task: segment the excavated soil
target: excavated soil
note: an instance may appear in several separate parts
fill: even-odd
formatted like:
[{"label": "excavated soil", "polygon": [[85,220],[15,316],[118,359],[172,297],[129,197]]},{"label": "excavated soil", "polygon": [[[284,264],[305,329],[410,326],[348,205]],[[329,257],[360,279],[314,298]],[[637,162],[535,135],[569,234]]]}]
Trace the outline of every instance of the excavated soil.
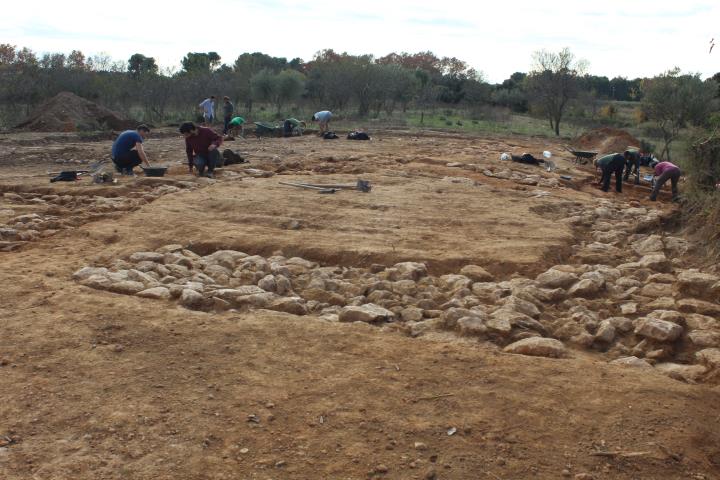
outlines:
[{"label": "excavated soil", "polygon": [[[502,353],[502,346],[538,334],[513,326],[512,338],[469,334],[449,321],[448,312],[466,307],[482,287],[473,284],[472,295],[447,285],[465,265],[482,266],[500,287],[515,296],[516,286],[553,266],[568,262],[581,274],[600,262],[629,276],[625,249],[660,236],[668,256],[694,252],[665,230],[674,224],[673,206],[646,202],[647,188],[628,185],[623,195],[601,193],[592,186],[593,171],[573,166],[569,154],[555,155],[558,171],[497,161],[501,152],[562,152],[559,142],[529,137],[470,136],[396,131],[377,134],[371,142],[325,141],[312,137],[227,142],[251,162],[221,169],[215,181],[187,175],[182,139],[163,132],[145,142],[151,160],[171,167],[165,179],[119,177],[118,184],[93,185],[90,180],[50,184],[48,172],[79,169],[108,158],[110,140],[89,141],[73,135],[2,135],[0,200],[0,281],[4,287],[0,319],[0,477],[10,479],[246,479],[435,479],[616,478],[711,479],[720,477],[720,395],[715,374],[694,363],[695,348],[683,338],[661,348],[651,342],[640,349],[630,331],[611,348],[592,336],[584,346],[553,322],[567,314],[570,300],[541,302],[540,328],[567,344],[567,353],[558,359]],[[288,314],[269,304],[263,308],[212,303],[186,309],[175,299],[151,299],[89,286],[74,273],[85,267],[127,270],[134,253],[160,251],[184,252],[189,263],[222,250],[241,252],[260,264],[272,258],[288,271],[303,311]],[[423,322],[405,322],[403,309],[410,296],[375,295],[398,318],[379,324],[337,322],[340,306],[307,299],[321,272],[327,288],[342,281],[389,283],[398,262],[423,262],[428,270],[423,285],[448,302],[424,310]],[[608,290],[573,304],[574,315],[610,317],[631,299],[607,273]],[[608,364],[608,360],[633,353],[656,365],[673,360],[703,371],[694,376]],[[353,183],[359,178],[371,181],[372,192],[342,191],[329,195],[282,185],[278,182]],[[638,227],[622,212],[632,206],[646,220]],[[694,267],[690,255],[672,265],[679,270]],[[492,312],[489,301],[475,306],[478,315]],[[675,279],[637,274],[661,283]],[[652,300],[638,293],[632,299],[640,304]]]},{"label": "excavated soil", "polygon": [[122,130],[137,127],[137,122],[124,118],[120,114],[98,104],[69,92],[61,92],[41,105],[19,124],[14,128],[38,132],[67,132],[105,130]]},{"label": "excavated soil", "polygon": [[608,127],[599,128],[585,133],[574,142],[577,149],[588,151],[595,151],[601,154],[616,153],[621,153],[631,147],[639,148],[640,144],[639,140],[624,130]]}]

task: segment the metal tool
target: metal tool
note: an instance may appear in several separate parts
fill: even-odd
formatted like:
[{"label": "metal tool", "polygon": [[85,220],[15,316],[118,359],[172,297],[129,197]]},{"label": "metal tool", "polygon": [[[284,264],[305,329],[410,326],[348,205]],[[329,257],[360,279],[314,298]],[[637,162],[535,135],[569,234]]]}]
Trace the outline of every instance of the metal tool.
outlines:
[{"label": "metal tool", "polygon": [[326,194],[330,194],[334,193],[338,191],[338,189],[334,188],[323,187],[312,185],[296,183],[286,182],[278,182],[282,185],[292,186],[292,187],[308,189],[315,190],[319,193]]}]

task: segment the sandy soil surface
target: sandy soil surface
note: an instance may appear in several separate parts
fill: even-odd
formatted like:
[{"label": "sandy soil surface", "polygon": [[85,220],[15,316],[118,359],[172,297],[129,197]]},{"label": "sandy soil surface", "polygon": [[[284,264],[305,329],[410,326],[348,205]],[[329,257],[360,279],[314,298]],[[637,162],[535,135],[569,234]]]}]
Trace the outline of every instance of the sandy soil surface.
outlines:
[{"label": "sandy soil surface", "polygon": [[[187,309],[170,300],[155,300],[90,288],[73,279],[73,273],[86,266],[113,267],[115,261],[177,243],[196,256],[229,249],[265,257],[298,257],[346,272],[379,270],[404,261],[425,262],[429,276],[456,274],[465,265],[480,265],[498,281],[530,276],[588,253],[575,247],[593,233],[563,220],[600,201],[629,202],[672,218],[672,206],[646,203],[647,189],[627,186],[623,195],[601,193],[590,185],[594,172],[574,165],[553,140],[525,137],[475,137],[436,132],[385,132],[369,142],[325,141],[310,136],[288,139],[238,140],[224,145],[240,152],[251,163],[225,167],[213,181],[188,175],[181,138],[161,131],[145,146],[152,160],[172,167],[164,179],[120,177],[118,185],[94,185],[86,178],[76,183],[49,183],[47,172],[79,168],[107,157],[111,140],[66,134],[1,135],[0,224],[30,223],[35,227],[5,234],[0,255],[0,281],[4,287],[0,314],[0,477],[10,479],[359,479],[720,478],[720,391],[715,381],[682,382],[654,370],[609,365],[606,351],[569,345],[567,356],[557,359],[503,353],[501,347],[511,341],[488,341],[441,328],[428,335],[411,335],[395,321],[381,325],[336,322],[324,312],[297,315],[260,308]],[[282,185],[278,182],[353,183],[360,178],[371,181],[372,192],[342,191],[328,195]],[[540,154],[544,149],[554,152],[558,171],[497,161],[501,152]],[[430,320],[448,308],[426,308]],[[548,306],[540,320],[556,312],[561,306]],[[608,298],[603,308],[613,310],[618,301]]]}]

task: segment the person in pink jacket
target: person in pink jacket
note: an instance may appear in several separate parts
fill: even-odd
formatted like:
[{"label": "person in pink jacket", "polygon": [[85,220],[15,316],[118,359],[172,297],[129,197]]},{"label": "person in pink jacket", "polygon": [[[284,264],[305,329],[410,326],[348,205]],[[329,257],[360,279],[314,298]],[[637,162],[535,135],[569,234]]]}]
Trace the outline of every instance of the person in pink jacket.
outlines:
[{"label": "person in pink jacket", "polygon": [[659,192],[663,185],[669,180],[671,181],[672,195],[673,202],[678,200],[678,182],[682,172],[678,166],[668,161],[664,161],[657,164],[654,168],[654,185],[650,197],[650,201],[656,201]]}]

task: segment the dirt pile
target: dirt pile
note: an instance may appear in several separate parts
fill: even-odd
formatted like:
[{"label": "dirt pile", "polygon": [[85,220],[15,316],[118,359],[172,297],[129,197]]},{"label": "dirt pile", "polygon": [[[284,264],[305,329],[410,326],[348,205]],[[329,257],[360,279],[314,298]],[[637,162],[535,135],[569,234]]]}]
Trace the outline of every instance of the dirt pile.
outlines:
[{"label": "dirt pile", "polygon": [[29,117],[14,128],[35,131],[62,131],[66,132],[75,131],[122,130],[136,127],[136,122],[124,118],[118,113],[69,92],[61,92],[37,108]]},{"label": "dirt pile", "polygon": [[630,146],[639,146],[641,141],[624,130],[607,127],[589,131],[576,140],[575,145],[579,150],[592,151],[596,151],[600,153],[619,153],[624,151]]}]

